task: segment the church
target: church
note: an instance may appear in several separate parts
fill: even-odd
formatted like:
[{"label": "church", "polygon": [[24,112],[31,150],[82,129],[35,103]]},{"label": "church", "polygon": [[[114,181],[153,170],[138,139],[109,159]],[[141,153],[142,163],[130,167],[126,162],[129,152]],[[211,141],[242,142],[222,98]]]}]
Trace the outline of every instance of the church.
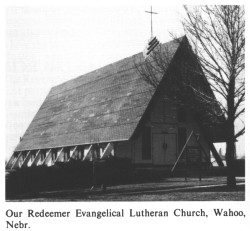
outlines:
[{"label": "church", "polygon": [[[179,160],[179,156],[182,152],[184,147],[190,161],[200,161],[209,164],[212,154],[220,166],[222,163],[213,143],[226,141],[222,133],[215,124],[207,129],[203,127],[198,123],[192,110],[187,107],[179,107],[172,102],[164,99],[164,91],[166,91],[165,80],[169,76],[166,72],[161,76],[158,86],[154,87],[141,78],[135,66],[135,60],[143,60],[143,54],[139,53],[96,70],[56,86],[51,89],[14,151],[12,156],[6,165],[6,169],[13,169],[38,166],[43,165],[52,166],[57,162],[67,162],[73,159],[80,161],[92,161],[94,150],[98,149],[98,158],[103,159],[111,157],[129,158],[133,165],[159,167],[173,167]],[[181,42],[171,41],[162,45],[168,48],[171,52],[170,63],[176,61],[181,55],[180,47],[189,42],[184,35]],[[169,65],[168,69],[173,68]]]}]

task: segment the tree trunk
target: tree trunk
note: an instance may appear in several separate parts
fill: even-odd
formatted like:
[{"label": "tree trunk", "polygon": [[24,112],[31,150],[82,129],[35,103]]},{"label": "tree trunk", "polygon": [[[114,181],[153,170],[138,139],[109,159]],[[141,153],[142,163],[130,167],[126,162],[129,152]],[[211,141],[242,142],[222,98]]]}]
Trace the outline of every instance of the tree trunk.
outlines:
[{"label": "tree trunk", "polygon": [[236,185],[235,168],[234,169],[235,164],[234,151],[235,150],[234,145],[234,140],[230,140],[232,141],[227,141],[226,155],[227,169],[227,186],[230,187],[235,187]]},{"label": "tree trunk", "polygon": [[236,186],[235,167],[235,138],[234,119],[235,111],[234,102],[234,98],[235,82],[233,76],[229,84],[228,98],[227,99],[228,111],[227,128],[226,126],[227,137],[226,146],[227,144],[226,151],[227,173],[227,186],[230,187],[234,187]]}]

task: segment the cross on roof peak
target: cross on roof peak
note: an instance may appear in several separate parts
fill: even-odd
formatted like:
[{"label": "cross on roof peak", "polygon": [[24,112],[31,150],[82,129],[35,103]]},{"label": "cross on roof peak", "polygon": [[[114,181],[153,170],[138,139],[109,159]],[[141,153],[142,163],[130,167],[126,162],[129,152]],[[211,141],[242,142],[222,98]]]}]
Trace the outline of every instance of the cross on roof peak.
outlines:
[{"label": "cross on roof peak", "polygon": [[151,15],[151,38],[153,38],[153,30],[152,19],[152,15],[155,14],[159,14],[157,13],[152,11],[152,7],[151,5],[151,10],[149,11],[145,11],[146,13],[150,13]]}]

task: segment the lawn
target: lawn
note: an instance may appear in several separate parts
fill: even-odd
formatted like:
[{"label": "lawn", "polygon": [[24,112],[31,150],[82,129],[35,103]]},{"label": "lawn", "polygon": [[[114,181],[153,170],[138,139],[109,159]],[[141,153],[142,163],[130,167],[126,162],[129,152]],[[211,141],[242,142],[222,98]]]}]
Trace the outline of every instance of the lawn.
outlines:
[{"label": "lawn", "polygon": [[201,182],[196,178],[189,178],[187,182],[182,178],[168,178],[158,181],[133,184],[116,185],[108,186],[106,192],[102,192],[100,188],[93,191],[85,188],[79,188],[68,190],[49,191],[32,194],[27,193],[22,195],[19,195],[14,198],[8,199],[8,201],[245,201],[245,177],[237,177],[237,187],[233,189],[228,189],[226,186],[226,177],[209,177],[207,178],[203,178]]}]

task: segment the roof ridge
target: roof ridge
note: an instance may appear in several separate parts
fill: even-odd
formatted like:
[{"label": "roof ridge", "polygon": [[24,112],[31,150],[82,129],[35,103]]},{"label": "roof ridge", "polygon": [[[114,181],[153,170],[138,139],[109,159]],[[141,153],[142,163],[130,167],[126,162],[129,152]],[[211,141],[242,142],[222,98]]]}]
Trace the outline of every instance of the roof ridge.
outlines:
[{"label": "roof ridge", "polygon": [[[70,82],[75,81],[78,79],[82,78],[87,75],[89,75],[93,73],[98,72],[101,70],[110,66],[114,66],[121,62],[125,61],[127,58],[128,60],[136,56],[143,55],[143,53],[142,51],[135,54],[122,59],[116,61],[112,63],[110,63],[99,68],[88,72],[77,77],[71,79],[59,84],[52,87],[54,89],[59,87],[65,84]],[[180,42],[187,36],[185,35],[178,38],[171,40],[167,42],[161,44],[163,45],[170,44],[168,43],[175,42],[176,40],[180,40]],[[93,82],[91,81],[90,81],[86,83]],[[94,81],[96,81],[95,79]]]}]

